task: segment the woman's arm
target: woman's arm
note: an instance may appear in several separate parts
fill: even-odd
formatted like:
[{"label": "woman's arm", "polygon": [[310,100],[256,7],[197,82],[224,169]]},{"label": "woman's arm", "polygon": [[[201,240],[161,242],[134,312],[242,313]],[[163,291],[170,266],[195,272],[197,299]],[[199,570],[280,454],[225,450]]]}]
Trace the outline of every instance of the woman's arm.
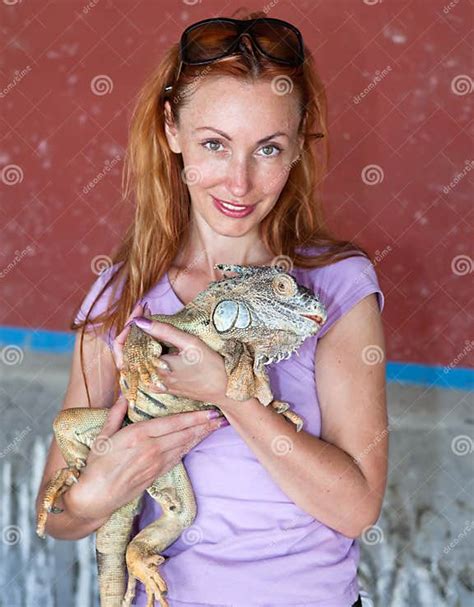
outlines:
[{"label": "woman's arm", "polygon": [[[265,408],[255,399],[236,404],[233,400],[218,403],[228,419],[253,451],[278,485],[295,503],[319,521],[349,537],[358,537],[366,527],[376,522],[380,513],[386,483],[388,439],[385,384],[385,361],[383,328],[375,293],[363,299],[335,323],[318,344],[316,351],[316,381],[322,417],[321,439],[304,431],[297,433],[288,426],[288,421],[269,407]],[[371,351],[380,356],[381,362],[372,365]]]},{"label": "woman's arm", "polygon": [[[93,337],[91,333],[85,333],[84,338],[84,361],[91,402],[94,407],[111,407],[113,403],[113,390],[115,382],[116,367],[111,352],[103,340],[99,337]],[[104,520],[100,518],[94,519],[81,517],[69,507],[69,501],[75,491],[75,485],[57,501],[57,505],[65,510],[61,513],[50,515],[47,520],[46,533],[58,539],[73,540],[82,538],[90,534],[103,524]],[[80,364],[80,343],[81,329],[76,334],[74,351],[71,365],[69,382],[63,404],[62,409],[77,407],[88,407],[88,401]],[[56,439],[53,435],[36,501],[36,508],[38,512],[47,483],[57,470],[66,467],[66,463],[59,449]]]}]

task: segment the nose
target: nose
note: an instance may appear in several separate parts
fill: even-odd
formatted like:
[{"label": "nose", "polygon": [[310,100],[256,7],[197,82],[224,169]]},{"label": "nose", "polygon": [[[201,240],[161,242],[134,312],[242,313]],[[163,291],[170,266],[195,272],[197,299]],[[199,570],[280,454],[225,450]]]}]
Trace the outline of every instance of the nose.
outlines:
[{"label": "nose", "polygon": [[233,157],[228,165],[227,174],[227,188],[233,197],[240,199],[246,196],[246,195],[251,188],[251,180],[250,169],[248,161],[246,158]]}]

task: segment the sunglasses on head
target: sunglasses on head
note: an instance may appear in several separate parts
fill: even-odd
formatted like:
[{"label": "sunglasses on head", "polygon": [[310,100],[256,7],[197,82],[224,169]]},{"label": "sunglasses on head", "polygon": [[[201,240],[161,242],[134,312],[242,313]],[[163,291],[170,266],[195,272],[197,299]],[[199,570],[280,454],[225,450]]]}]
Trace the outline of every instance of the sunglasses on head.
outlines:
[{"label": "sunglasses on head", "polygon": [[[195,23],[185,29],[180,39],[180,63],[175,83],[178,79],[183,65],[206,65],[228,56],[241,54],[242,50],[243,38],[249,38],[255,50],[268,59],[281,65],[298,67],[304,63],[304,47],[301,33],[296,27],[285,21],[274,18],[259,18],[247,20],[242,20],[230,18],[210,18]],[[165,88],[165,92],[171,91],[174,85],[170,85]]]}]

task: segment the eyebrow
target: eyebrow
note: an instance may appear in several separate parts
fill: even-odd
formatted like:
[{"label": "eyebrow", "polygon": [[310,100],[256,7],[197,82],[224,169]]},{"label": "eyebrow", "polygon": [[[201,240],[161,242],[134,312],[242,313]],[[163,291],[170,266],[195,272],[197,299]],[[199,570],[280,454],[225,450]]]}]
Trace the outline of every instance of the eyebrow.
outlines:
[{"label": "eyebrow", "polygon": [[[207,126],[197,128],[193,130],[195,131],[206,130],[210,130],[215,132],[219,134],[230,141],[232,141],[231,137],[222,131],[213,127]],[[258,141],[257,140],[257,144],[261,144],[279,136],[285,136],[289,138],[288,134],[282,131],[278,131]]]}]

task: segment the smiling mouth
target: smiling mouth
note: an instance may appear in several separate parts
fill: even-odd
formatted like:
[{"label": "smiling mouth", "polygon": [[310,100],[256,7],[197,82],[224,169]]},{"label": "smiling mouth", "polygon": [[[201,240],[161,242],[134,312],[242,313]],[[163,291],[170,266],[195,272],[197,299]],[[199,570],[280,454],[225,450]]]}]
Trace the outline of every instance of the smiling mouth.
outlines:
[{"label": "smiling mouth", "polygon": [[239,211],[249,208],[256,205],[242,205],[228,202],[218,198],[214,197],[214,199],[218,201],[221,205],[230,210]]}]

